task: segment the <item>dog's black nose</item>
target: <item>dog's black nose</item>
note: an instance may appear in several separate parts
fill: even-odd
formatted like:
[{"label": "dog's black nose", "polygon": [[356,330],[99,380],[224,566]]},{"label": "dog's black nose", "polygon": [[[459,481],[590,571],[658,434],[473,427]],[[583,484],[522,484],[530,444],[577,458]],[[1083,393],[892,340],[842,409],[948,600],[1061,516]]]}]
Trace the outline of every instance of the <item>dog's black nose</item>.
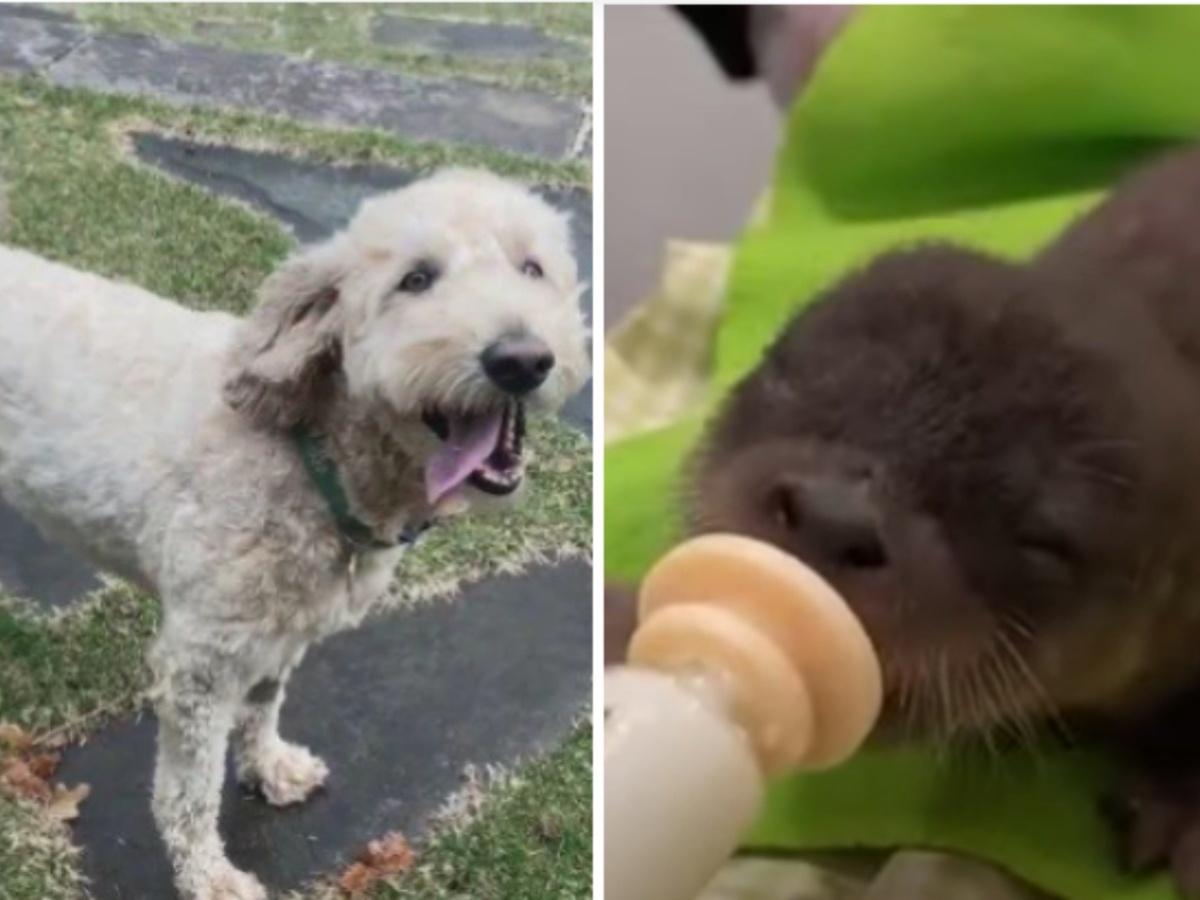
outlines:
[{"label": "dog's black nose", "polygon": [[555,358],[549,347],[538,338],[527,335],[502,338],[486,347],[480,356],[483,369],[494,384],[507,393],[518,396],[531,392],[543,383],[555,364]]}]

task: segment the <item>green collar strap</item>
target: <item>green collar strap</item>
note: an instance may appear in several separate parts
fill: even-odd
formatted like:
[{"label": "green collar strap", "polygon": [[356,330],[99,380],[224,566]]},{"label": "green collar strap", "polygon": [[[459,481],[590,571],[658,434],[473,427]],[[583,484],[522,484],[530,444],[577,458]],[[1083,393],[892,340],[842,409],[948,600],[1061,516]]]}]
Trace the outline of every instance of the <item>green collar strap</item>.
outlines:
[{"label": "green collar strap", "polygon": [[325,452],[318,437],[302,424],[291,428],[290,434],[312,483],[325,502],[343,538],[351,548],[358,551],[391,549],[397,546],[413,544],[433,523],[429,519],[406,526],[394,540],[380,540],[372,528],[354,515],[350,508],[350,503],[334,463]]}]

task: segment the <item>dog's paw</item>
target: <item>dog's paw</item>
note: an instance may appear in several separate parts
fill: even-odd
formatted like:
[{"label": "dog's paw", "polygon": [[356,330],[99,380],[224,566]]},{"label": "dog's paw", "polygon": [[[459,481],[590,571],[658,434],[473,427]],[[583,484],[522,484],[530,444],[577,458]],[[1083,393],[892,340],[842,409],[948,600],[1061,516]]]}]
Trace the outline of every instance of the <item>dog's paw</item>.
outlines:
[{"label": "dog's paw", "polygon": [[1200,900],[1200,784],[1194,779],[1173,778],[1168,780],[1140,777],[1129,782],[1106,802],[1105,809],[1118,828],[1125,865],[1132,870],[1140,872],[1168,866],[1181,896],[1189,900]]},{"label": "dog's paw", "polygon": [[328,773],[327,764],[304,747],[279,740],[256,755],[241,772],[241,779],[244,785],[260,792],[269,803],[275,806],[285,806],[302,802],[325,783]]},{"label": "dog's paw", "polygon": [[215,864],[209,863],[192,878],[184,877],[180,886],[182,896],[189,900],[267,900],[267,892],[261,883],[252,875],[238,869],[226,860]]}]

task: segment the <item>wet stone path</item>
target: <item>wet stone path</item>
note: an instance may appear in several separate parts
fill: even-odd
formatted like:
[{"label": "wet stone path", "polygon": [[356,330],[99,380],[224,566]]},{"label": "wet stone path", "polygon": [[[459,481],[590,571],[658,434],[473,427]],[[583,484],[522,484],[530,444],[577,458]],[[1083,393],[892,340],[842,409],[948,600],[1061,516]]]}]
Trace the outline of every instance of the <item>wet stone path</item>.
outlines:
[{"label": "wet stone path", "polygon": [[[0,3],[0,73],[37,74],[58,86],[151,97],[172,104],[244,109],[319,124],[379,129],[413,140],[477,144],[554,159],[577,155],[580,130],[586,127],[586,112],[574,100],[458,79],[415,76],[393,71],[279,54],[238,51],[203,44],[93,29],[58,11]],[[506,59],[541,58],[547,54],[580,53],[579,49],[522,26],[451,23],[381,16],[372,32],[376,42],[394,45],[406,40],[418,50],[423,44],[440,52],[478,55],[491,46]]]},{"label": "wet stone path", "polygon": [[[241,792],[227,777],[221,827],[232,859],[275,889],[296,889],[310,879],[336,870],[369,840],[395,828],[417,839],[451,794],[462,787],[465,765],[514,765],[560,744],[590,698],[591,573],[583,563],[569,563],[470,586],[453,602],[431,604],[409,612],[381,617],[312,649],[291,683],[280,726],[284,736],[309,746],[330,764],[329,788],[301,806],[279,810]],[[149,810],[156,735],[150,715],[115,726],[67,755],[58,777],[66,783],[88,782],[93,790],[73,831],[84,850],[83,863],[98,900],[170,898],[170,870]]]}]

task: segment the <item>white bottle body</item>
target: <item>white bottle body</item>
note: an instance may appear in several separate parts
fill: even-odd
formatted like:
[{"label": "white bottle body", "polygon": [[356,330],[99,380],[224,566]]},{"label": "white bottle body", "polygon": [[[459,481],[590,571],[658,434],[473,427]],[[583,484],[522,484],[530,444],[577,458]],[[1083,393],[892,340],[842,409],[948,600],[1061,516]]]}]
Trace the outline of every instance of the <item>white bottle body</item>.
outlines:
[{"label": "white bottle body", "polygon": [[763,777],[749,739],[728,710],[718,675],[681,675],[636,668],[609,669],[605,683],[605,900],[693,900],[734,850],[762,804]]}]

